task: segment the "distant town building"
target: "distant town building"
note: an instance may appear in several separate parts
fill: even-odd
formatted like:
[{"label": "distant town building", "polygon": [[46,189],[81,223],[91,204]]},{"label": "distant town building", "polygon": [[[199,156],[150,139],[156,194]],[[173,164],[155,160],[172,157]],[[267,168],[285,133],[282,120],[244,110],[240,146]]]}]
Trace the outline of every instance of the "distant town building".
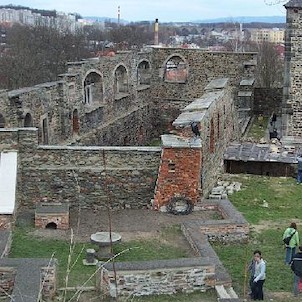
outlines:
[{"label": "distant town building", "polygon": [[56,28],[62,31],[67,30],[74,32],[78,26],[77,17],[75,14],[66,14],[62,12],[50,11],[33,9],[20,7],[6,6],[0,6],[0,24],[12,25],[12,24],[16,23],[33,26],[44,26]]},{"label": "distant town building", "polygon": [[267,42],[276,43],[274,44],[284,43],[284,36],[285,30],[283,29],[275,28],[271,29],[267,28],[268,29],[255,29],[251,30],[251,41],[257,42],[258,43]]}]

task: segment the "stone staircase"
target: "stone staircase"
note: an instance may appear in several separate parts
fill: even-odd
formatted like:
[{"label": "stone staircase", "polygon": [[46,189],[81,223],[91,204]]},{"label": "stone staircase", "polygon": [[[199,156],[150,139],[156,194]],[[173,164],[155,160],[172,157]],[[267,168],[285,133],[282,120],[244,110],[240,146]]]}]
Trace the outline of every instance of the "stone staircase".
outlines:
[{"label": "stone staircase", "polygon": [[236,293],[233,288],[234,287],[229,286],[229,287],[222,285],[217,285],[216,284],[215,289],[217,293],[218,301],[221,302],[239,302],[241,301]]}]

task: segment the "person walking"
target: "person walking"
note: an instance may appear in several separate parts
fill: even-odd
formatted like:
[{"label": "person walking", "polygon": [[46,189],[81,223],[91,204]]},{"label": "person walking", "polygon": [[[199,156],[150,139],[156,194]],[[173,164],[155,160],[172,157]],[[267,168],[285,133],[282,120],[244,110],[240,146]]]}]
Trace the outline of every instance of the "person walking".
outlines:
[{"label": "person walking", "polygon": [[271,125],[275,128],[276,123],[277,119],[277,116],[275,112],[273,112],[271,119]]},{"label": "person walking", "polygon": [[291,236],[289,243],[285,243],[286,252],[285,257],[285,264],[290,264],[293,257],[296,252],[296,246],[297,248],[300,244],[299,243],[299,236],[296,223],[292,222],[289,227],[285,230],[283,236],[283,240]]},{"label": "person walking", "polygon": [[302,275],[302,246],[299,246],[298,252],[293,256],[293,258],[291,262],[291,268],[294,273],[294,279],[293,292],[295,297],[297,297],[300,291],[299,288],[299,284],[302,280],[301,281]]},{"label": "person walking", "polygon": [[252,292],[251,293],[251,299],[254,300],[263,300],[263,285],[265,281],[266,275],[266,264],[261,255],[261,251],[260,250],[256,250],[255,252],[254,250],[254,262],[255,260],[254,273],[253,280],[251,288]]}]

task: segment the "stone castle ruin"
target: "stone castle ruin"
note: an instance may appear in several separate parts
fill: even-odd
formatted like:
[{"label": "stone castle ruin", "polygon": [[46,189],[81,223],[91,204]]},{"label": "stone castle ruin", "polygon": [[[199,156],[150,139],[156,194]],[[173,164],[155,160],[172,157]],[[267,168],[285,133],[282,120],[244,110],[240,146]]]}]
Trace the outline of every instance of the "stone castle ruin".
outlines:
[{"label": "stone castle ruin", "polygon": [[[32,207],[43,198],[52,201],[67,203],[73,206],[80,202],[87,207],[106,207],[106,195],[104,191],[105,177],[110,182],[114,208],[140,208],[149,206],[153,198],[157,209],[175,196],[186,196],[194,203],[202,196],[207,194],[216,181],[217,175],[223,168],[223,152],[230,141],[240,137],[252,115],[253,88],[256,57],[256,53],[213,53],[189,49],[151,48],[139,53],[129,52],[118,53],[113,57],[103,57],[68,64],[68,72],[60,76],[62,80],[12,91],[2,91],[0,112],[3,127],[0,131],[1,149],[6,152],[13,150],[17,152],[17,205]],[[145,144],[162,135],[162,147],[153,147]],[[191,130],[191,122],[196,122],[200,131],[200,137],[196,138]],[[75,186],[74,172],[78,178],[80,193]],[[181,171],[187,166],[190,170],[190,176]]]},{"label": "stone castle ruin", "polygon": [[[64,209],[60,223],[67,229],[66,205],[102,210],[108,206],[108,191],[111,196],[110,206],[114,209],[147,208],[160,209],[178,198],[186,200],[191,204],[202,203],[216,183],[220,173],[224,171],[224,154],[232,142],[239,141],[253,117],[255,76],[257,68],[257,53],[211,52],[195,49],[149,47],[140,52],[134,51],[124,51],[108,56],[68,63],[67,72],[59,76],[61,80],[10,91],[0,91],[0,229],[9,230],[19,209],[25,208],[34,209],[43,201],[47,203],[59,203]],[[302,1],[292,0],[285,5],[287,12],[287,22],[284,96],[282,106],[282,134],[287,141],[298,143],[301,132],[299,96],[302,92],[299,78],[300,54],[299,42],[301,31]],[[58,222],[43,210],[38,213],[40,226]],[[234,221],[233,229],[240,227],[248,234],[247,226],[240,215],[238,221]],[[149,142],[161,138],[161,145],[154,146]],[[15,172],[7,173],[10,167],[15,167]],[[218,235],[225,226],[216,230]],[[236,160],[240,164],[240,155]]]}]

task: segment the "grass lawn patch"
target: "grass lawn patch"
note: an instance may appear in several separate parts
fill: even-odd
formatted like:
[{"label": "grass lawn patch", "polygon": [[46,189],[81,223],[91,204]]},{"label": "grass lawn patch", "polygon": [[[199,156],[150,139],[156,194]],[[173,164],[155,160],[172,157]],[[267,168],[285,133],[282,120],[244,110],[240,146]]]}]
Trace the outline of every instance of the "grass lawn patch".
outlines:
[{"label": "grass lawn patch", "polygon": [[262,116],[258,116],[257,118],[256,116],[251,127],[247,135],[247,138],[255,139],[256,140],[260,140],[260,139],[265,137],[265,132],[267,128],[269,120],[269,117]]},{"label": "grass lawn patch", "polygon": [[282,177],[273,177],[246,175],[228,175],[230,180],[242,182],[242,190],[229,196],[229,198],[233,204],[245,217],[251,225],[251,232],[249,242],[245,244],[226,245],[214,244],[213,247],[220,259],[231,275],[234,282],[234,287],[239,294],[243,294],[244,282],[248,282],[249,276],[245,276],[245,268],[252,258],[254,250],[260,249],[267,264],[267,276],[264,287],[267,290],[275,292],[292,292],[293,274],[288,266],[284,264],[285,250],[282,241],[282,236],[285,229],[292,221],[297,222],[300,233],[300,239],[302,232],[301,221],[302,205],[301,201],[302,191],[302,186],[297,185],[295,179]]},{"label": "grass lawn patch", "polygon": [[[37,238],[32,235],[33,228],[23,229],[15,227],[13,234],[13,240],[11,250],[9,257],[14,258],[51,258],[52,254],[57,259],[59,264],[58,268],[59,286],[64,286],[64,279],[66,275],[67,265],[70,246],[69,241],[61,239],[59,240],[41,238]],[[178,246],[174,246],[169,242],[169,238],[176,236],[181,232],[179,226],[172,226],[164,229],[159,235],[158,238],[146,240],[139,240],[126,242],[122,242],[114,246],[114,253],[126,251],[116,258],[116,261],[143,261],[165,259],[171,259],[189,257],[187,250],[183,249]],[[70,281],[68,286],[73,286],[80,285],[88,279],[94,272],[96,268],[89,266],[84,266],[81,261],[86,257],[86,248],[95,248],[95,245],[89,244],[77,243],[72,258],[72,265],[74,264],[70,274]],[[85,286],[91,286],[95,285],[95,278],[94,278]]]}]

